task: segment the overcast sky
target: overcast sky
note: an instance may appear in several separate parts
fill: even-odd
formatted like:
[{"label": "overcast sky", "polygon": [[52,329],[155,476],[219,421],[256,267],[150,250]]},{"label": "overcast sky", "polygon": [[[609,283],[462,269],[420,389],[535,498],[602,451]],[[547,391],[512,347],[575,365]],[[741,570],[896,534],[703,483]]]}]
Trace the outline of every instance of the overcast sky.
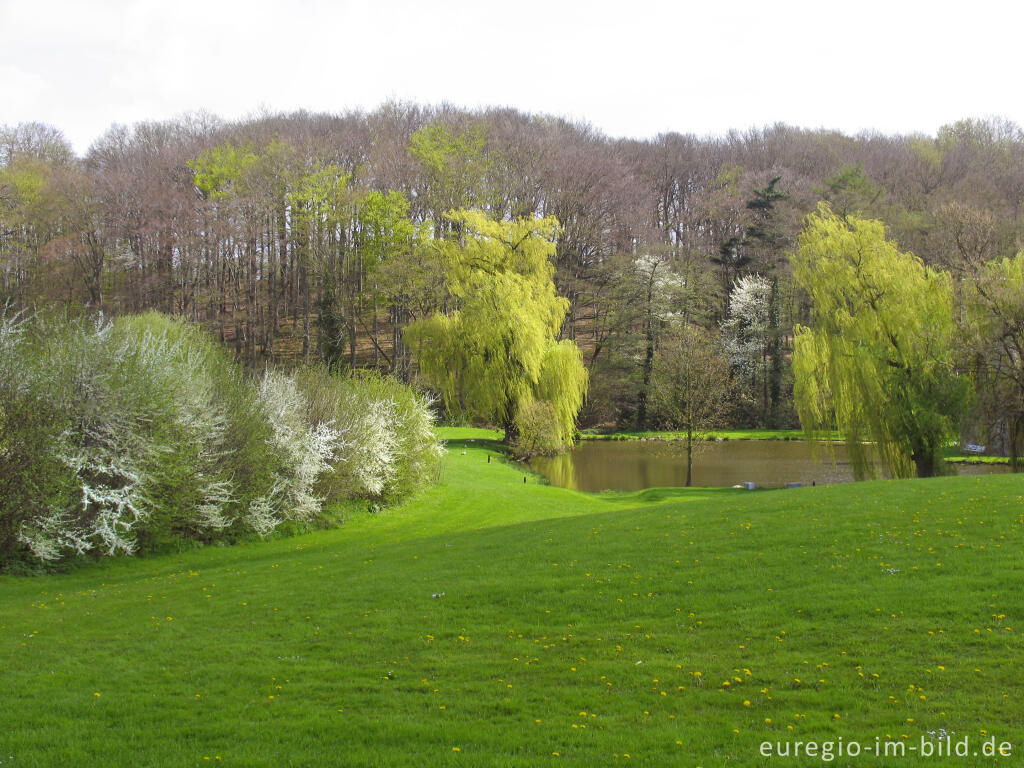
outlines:
[{"label": "overcast sky", "polygon": [[0,0],[0,125],[41,120],[62,129],[80,154],[112,124],[165,119],[201,109],[231,119],[259,111],[372,109],[388,98],[474,107],[498,105],[583,119],[612,136],[648,137],[668,130],[706,135],[780,122],[811,128],[934,133],[939,126],[964,117],[1002,116],[1024,125],[1020,37],[1024,5],[1016,0],[958,2],[903,0],[843,2],[792,0],[630,0],[578,2],[511,0],[505,4],[457,0]]}]

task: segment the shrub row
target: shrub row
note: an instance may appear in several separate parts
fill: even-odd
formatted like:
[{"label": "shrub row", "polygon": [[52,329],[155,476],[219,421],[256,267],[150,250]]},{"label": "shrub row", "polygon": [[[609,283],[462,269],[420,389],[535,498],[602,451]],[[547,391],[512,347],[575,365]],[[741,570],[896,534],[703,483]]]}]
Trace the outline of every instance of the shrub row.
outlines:
[{"label": "shrub row", "polygon": [[429,401],[402,384],[376,375],[342,377],[322,368],[308,368],[289,375],[272,369],[251,377],[201,330],[156,313],[111,321],[66,321],[6,314],[0,317],[0,565],[28,560],[57,561],[72,555],[111,555],[149,552],[180,540],[209,542],[256,534],[263,537],[287,527],[317,522],[326,497],[367,498],[390,502],[430,482],[441,456]]}]

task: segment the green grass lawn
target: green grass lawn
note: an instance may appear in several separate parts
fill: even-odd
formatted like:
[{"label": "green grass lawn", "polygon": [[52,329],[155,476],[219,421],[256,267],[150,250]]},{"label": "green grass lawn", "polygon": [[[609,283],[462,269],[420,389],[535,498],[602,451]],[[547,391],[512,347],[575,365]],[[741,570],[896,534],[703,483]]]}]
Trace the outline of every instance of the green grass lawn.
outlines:
[{"label": "green grass lawn", "polygon": [[[585,495],[544,485],[501,457],[483,430],[447,430],[450,451],[439,484],[398,509],[354,516],[342,528],[282,540],[131,561],[112,561],[64,575],[0,579],[0,657],[3,661],[3,705],[0,709],[0,766],[357,766],[720,765],[821,764],[822,760],[767,760],[757,753],[762,741],[895,739],[918,745],[923,734],[943,728],[979,747],[988,736],[1013,743],[1012,765],[1023,750],[1024,480],[1013,475],[870,483],[776,491],[654,489],[632,494]],[[897,765],[953,764],[909,755]],[[995,764],[980,757],[955,762],[962,765]],[[867,758],[832,765],[881,764]]]}]

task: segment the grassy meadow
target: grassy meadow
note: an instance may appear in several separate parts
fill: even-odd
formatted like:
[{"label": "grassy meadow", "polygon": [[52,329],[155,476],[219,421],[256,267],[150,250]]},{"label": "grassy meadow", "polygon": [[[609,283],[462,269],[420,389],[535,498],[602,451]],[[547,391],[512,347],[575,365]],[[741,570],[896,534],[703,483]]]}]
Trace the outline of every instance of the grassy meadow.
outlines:
[{"label": "grassy meadow", "polygon": [[[376,514],[349,512],[344,526],[299,537],[134,560],[112,560],[65,574],[33,578],[0,577],[0,657],[3,661],[3,705],[0,709],[0,766],[528,766],[549,765],[750,766],[784,762],[759,756],[761,741],[891,739],[917,744],[929,732],[1013,742],[1013,762],[1023,750],[1024,480],[1012,475],[884,482],[776,491],[653,489],[637,493],[588,495],[547,486],[500,456],[485,430],[448,429],[449,451],[439,483],[402,506]],[[909,753],[898,765],[944,764]],[[989,766],[994,760],[976,756],[956,764]],[[866,757],[832,764],[876,764]],[[817,757],[786,764],[821,764]]]}]

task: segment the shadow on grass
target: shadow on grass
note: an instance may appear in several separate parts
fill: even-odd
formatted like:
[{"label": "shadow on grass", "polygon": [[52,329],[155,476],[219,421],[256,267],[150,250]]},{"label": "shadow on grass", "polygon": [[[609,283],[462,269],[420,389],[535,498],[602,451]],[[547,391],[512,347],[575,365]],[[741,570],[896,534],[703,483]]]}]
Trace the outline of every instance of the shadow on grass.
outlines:
[{"label": "shadow on grass", "polygon": [[442,441],[449,450],[474,449],[482,449],[492,451],[511,458],[511,453],[508,445],[497,439],[480,439],[470,438],[468,439],[451,439]]}]

